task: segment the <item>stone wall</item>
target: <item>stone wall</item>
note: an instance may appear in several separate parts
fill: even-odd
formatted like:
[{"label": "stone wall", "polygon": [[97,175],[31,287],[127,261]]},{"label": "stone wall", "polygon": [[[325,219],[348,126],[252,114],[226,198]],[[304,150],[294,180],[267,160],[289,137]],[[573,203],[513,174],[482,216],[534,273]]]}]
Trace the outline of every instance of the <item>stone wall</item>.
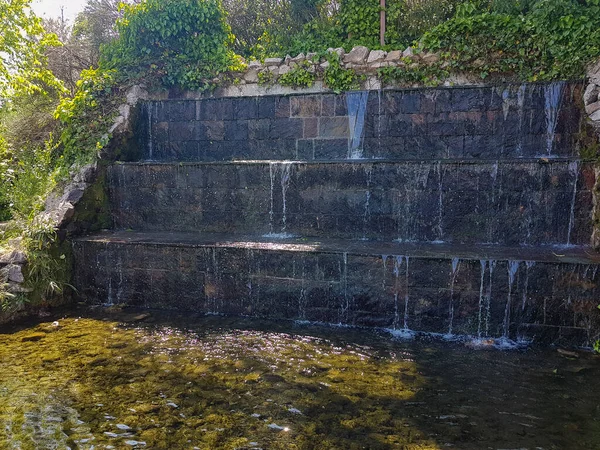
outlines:
[{"label": "stone wall", "polygon": [[208,163],[171,165],[123,164],[110,167],[111,202],[117,229],[160,231],[225,232],[237,234],[290,234],[300,236],[329,237],[352,239],[383,239],[416,242],[433,241],[514,245],[588,245],[592,231],[591,216],[591,190],[595,181],[593,169],[590,165],[555,160],[547,162],[482,162],[475,164],[464,161],[344,162],[335,163],[235,162],[217,165]]},{"label": "stone wall", "polygon": [[582,124],[582,113],[579,107],[582,85],[559,83],[538,85],[512,85],[497,87],[370,91],[294,96],[274,96],[243,98],[222,98],[176,101],[154,101],[145,103],[141,116],[140,131],[145,139],[143,153],[137,158],[156,161],[223,161],[237,159],[319,160],[372,158],[397,159],[479,159],[488,160],[566,156],[579,157],[577,141]]},{"label": "stone wall", "polygon": [[20,244],[19,240],[12,240],[9,244],[11,250],[2,250],[0,247],[0,293],[3,291],[11,295],[25,294],[30,291],[24,285],[25,280],[24,275],[24,270],[27,263],[27,259],[25,253],[20,248]]}]

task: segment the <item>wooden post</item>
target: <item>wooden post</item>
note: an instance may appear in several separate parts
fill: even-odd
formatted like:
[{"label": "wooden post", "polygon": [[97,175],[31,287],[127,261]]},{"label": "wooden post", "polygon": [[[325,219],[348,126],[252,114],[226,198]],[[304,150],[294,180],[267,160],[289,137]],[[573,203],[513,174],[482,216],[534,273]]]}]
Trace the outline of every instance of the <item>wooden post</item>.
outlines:
[{"label": "wooden post", "polygon": [[382,47],[385,46],[385,42],[386,22],[386,11],[385,13],[386,1],[384,0],[380,0],[380,5],[381,9],[380,16],[380,44]]}]

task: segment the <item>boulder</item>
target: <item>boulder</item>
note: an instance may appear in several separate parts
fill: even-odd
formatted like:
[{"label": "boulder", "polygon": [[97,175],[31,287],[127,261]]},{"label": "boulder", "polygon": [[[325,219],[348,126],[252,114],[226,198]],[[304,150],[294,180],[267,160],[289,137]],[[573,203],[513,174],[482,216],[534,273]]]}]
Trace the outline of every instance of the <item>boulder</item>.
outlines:
[{"label": "boulder", "polygon": [[600,110],[598,110],[591,114],[590,115],[590,119],[595,122],[600,122]]},{"label": "boulder", "polygon": [[279,67],[279,75],[283,75],[288,73],[291,71],[291,67],[288,65],[283,65]]},{"label": "boulder", "polygon": [[254,60],[250,62],[247,67],[249,68],[247,69],[255,69],[260,70],[258,69],[262,68],[262,64],[258,61]]},{"label": "boulder", "polygon": [[301,53],[295,57],[291,59],[291,62],[298,63],[302,62],[302,61],[306,60],[306,57],[304,53]]},{"label": "boulder", "polygon": [[415,56],[413,51],[412,47],[409,47],[402,52],[402,56],[405,58],[412,58]]},{"label": "boulder", "polygon": [[321,62],[320,67],[323,69],[327,69],[330,65],[329,61],[326,61],[322,63]]},{"label": "boulder", "polygon": [[384,61],[387,54],[385,51],[381,50],[372,50],[369,54],[367,61],[367,63],[371,65],[372,64],[379,62]]},{"label": "boulder", "polygon": [[433,64],[439,62],[440,58],[439,54],[429,52],[422,55],[421,54],[421,58],[425,64]]},{"label": "boulder", "polygon": [[251,83],[257,83],[258,81],[258,69],[253,68],[249,70],[244,74],[243,78],[246,82]]},{"label": "boulder", "polygon": [[283,59],[281,58],[266,58],[264,62],[264,65],[268,67],[276,67],[280,65],[283,61]]},{"label": "boulder", "polygon": [[585,106],[585,110],[588,115],[591,116],[598,111],[600,111],[600,101],[596,101],[595,103],[592,103]]},{"label": "boulder", "polygon": [[393,50],[395,51],[390,51],[387,55],[385,59],[385,61],[390,62],[397,62],[401,60],[403,56],[402,57],[402,52],[399,50]]},{"label": "boulder", "polygon": [[584,93],[583,97],[584,103],[585,105],[589,105],[596,102],[599,99],[600,89],[597,85],[592,83],[588,85]]},{"label": "boulder", "polygon": [[19,265],[10,265],[7,269],[8,277],[8,281],[16,283],[24,283],[25,280],[22,271],[22,267]]},{"label": "boulder", "polygon": [[344,55],[343,60],[345,63],[358,64],[363,64],[369,56],[369,48],[362,46],[357,46],[352,49],[348,54]]},{"label": "boulder", "polygon": [[600,61],[597,62],[589,67],[587,73],[591,84],[592,83],[600,86]]}]

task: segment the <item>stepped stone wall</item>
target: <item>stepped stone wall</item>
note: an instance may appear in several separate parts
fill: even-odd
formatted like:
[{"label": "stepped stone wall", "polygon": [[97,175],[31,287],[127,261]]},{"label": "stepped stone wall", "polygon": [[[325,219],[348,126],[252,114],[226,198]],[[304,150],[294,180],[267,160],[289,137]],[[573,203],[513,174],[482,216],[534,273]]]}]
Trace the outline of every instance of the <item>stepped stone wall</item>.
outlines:
[{"label": "stepped stone wall", "polygon": [[360,91],[337,95],[325,92],[270,96],[149,100],[141,105],[136,126],[139,148],[108,168],[107,180],[114,229],[74,241],[75,281],[83,301],[99,304],[124,304],[218,314],[233,314],[392,328],[400,332],[420,331],[485,338],[520,339],[587,346],[600,336],[600,316],[598,312],[600,256],[590,246],[593,223],[592,205],[597,181],[597,167],[581,158],[585,119],[581,102],[583,87],[580,83],[552,83],[486,87]]}]

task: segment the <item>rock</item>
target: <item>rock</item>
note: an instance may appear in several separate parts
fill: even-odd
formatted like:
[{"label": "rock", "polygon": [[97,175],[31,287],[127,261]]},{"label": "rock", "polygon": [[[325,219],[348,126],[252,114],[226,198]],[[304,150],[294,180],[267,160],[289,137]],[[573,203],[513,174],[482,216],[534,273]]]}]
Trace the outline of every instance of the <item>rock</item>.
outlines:
[{"label": "rock", "polygon": [[600,121],[600,110],[599,110],[597,111],[596,111],[590,115],[590,119],[595,122]]},{"label": "rock", "polygon": [[94,164],[89,164],[82,167],[75,175],[73,179],[75,183],[90,183],[94,181],[96,177],[97,169],[97,163],[92,163]]},{"label": "rock", "polygon": [[13,250],[12,252],[4,254],[0,254],[0,264],[26,264],[27,260],[25,253],[17,250]]},{"label": "rock", "polygon": [[283,65],[279,67],[279,75],[283,75],[288,73],[291,71],[291,67],[288,65]]},{"label": "rock", "polygon": [[479,68],[484,66],[485,65],[485,61],[481,58],[478,58],[474,60],[472,64],[473,66],[474,67]]},{"label": "rock", "polygon": [[295,63],[299,63],[306,60],[306,57],[304,53],[301,53],[295,57],[290,60]]},{"label": "rock", "polygon": [[378,69],[383,67],[387,67],[391,64],[389,62],[381,61],[371,64],[370,63],[370,67],[374,69]]},{"label": "rock", "polygon": [[589,67],[587,73],[591,84],[592,83],[598,85],[600,85],[600,61],[596,62],[598,63],[592,65]]},{"label": "rock", "polygon": [[388,53],[385,59],[385,61],[390,62],[397,62],[401,60],[402,56],[402,52],[399,50],[395,50]]},{"label": "rock", "polygon": [[375,76],[372,76],[368,77],[365,83],[365,88],[368,90],[378,90],[382,88],[381,80],[377,77]]},{"label": "rock", "polygon": [[258,81],[258,69],[250,69],[249,71],[244,74],[243,78],[246,82],[251,83],[257,83]]},{"label": "rock", "polygon": [[126,94],[126,100],[127,104],[132,106],[136,104],[140,100],[148,100],[149,96],[147,91],[143,87],[139,85],[135,85],[128,90]]},{"label": "rock", "polygon": [[270,68],[271,67],[276,67],[280,65],[283,61],[283,59],[281,58],[268,58],[264,60],[264,65]]},{"label": "rock", "polygon": [[370,65],[374,63],[383,61],[387,55],[386,51],[380,50],[372,50],[369,54],[367,61],[368,64]]},{"label": "rock", "polygon": [[288,54],[287,54],[284,59],[283,63],[287,65],[289,65],[292,60],[292,57]]},{"label": "rock", "polygon": [[327,53],[337,53],[340,58],[344,56],[345,52],[346,51],[342,48],[328,48],[327,51]]},{"label": "rock", "polygon": [[421,56],[421,59],[427,64],[433,64],[437,62],[439,62],[440,58],[439,54],[433,53],[426,53]]},{"label": "rock", "polygon": [[588,85],[585,91],[583,96],[584,104],[587,105],[591,104],[597,101],[600,92],[600,88],[596,85],[592,83]]},{"label": "rock", "polygon": [[258,61],[254,60],[249,63],[247,67],[249,68],[247,69],[258,69],[262,68],[262,64]]},{"label": "rock", "polygon": [[600,101],[596,101],[595,103],[592,103],[585,106],[585,110],[587,114],[591,116],[591,115],[600,110]]},{"label": "rock", "polygon": [[83,197],[85,193],[85,186],[74,186],[65,193],[61,199],[63,202],[67,202],[75,204],[80,201]]},{"label": "rock", "polygon": [[7,269],[8,277],[8,281],[10,281],[16,283],[24,283],[25,280],[22,271],[22,266],[18,265],[10,265]]},{"label": "rock", "polygon": [[329,61],[326,61],[322,63],[321,62],[320,67],[323,69],[327,69],[330,65]]},{"label": "rock", "polygon": [[313,62],[314,60],[317,55],[316,53],[312,52],[306,54],[306,60]]},{"label": "rock", "polygon": [[345,63],[358,64],[363,64],[369,55],[369,48],[362,46],[357,46],[352,49],[348,54],[344,55],[343,60]]},{"label": "rock", "polygon": [[415,56],[413,51],[412,47],[409,47],[402,52],[402,56],[405,58],[412,58]]}]

